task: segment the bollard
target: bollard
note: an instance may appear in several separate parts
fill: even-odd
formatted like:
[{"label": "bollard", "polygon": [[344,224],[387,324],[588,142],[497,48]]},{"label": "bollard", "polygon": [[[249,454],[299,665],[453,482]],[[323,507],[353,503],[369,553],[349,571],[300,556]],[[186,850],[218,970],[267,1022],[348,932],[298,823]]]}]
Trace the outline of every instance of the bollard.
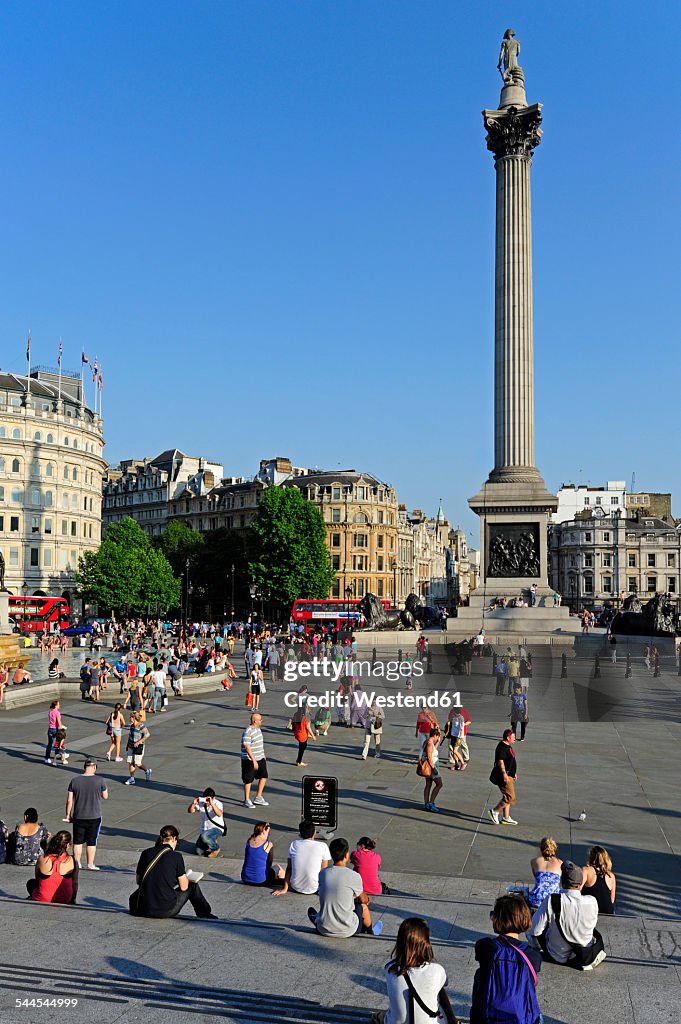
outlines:
[{"label": "bollard", "polygon": [[372,647],[372,669],[375,665],[377,660],[377,652],[376,647]]},{"label": "bollard", "polygon": [[432,674],[432,654],[430,650],[427,653],[427,665],[426,674]]},{"label": "bollard", "polygon": [[600,659],[598,654],[596,653],[594,663],[594,678],[601,678],[600,665]]},{"label": "bollard", "polygon": [[561,659],[561,679],[567,679],[567,658],[564,652]]},{"label": "bollard", "polygon": [[632,676],[631,657],[630,653],[627,653],[626,665],[625,674],[625,679],[631,678]]},{"label": "bollard", "polygon": [[654,678],[658,678],[660,677],[659,654],[656,652],[654,660]]},{"label": "bollard", "polygon": [[678,670],[677,674],[681,677],[681,648],[679,648],[678,657]]},{"label": "bollard", "polygon": [[403,659],[403,654],[401,649],[398,650],[398,655],[397,657],[398,663],[401,663]]},{"label": "bollard", "polygon": [[496,651],[493,653],[492,666],[492,675],[496,675],[496,670],[498,659]]}]

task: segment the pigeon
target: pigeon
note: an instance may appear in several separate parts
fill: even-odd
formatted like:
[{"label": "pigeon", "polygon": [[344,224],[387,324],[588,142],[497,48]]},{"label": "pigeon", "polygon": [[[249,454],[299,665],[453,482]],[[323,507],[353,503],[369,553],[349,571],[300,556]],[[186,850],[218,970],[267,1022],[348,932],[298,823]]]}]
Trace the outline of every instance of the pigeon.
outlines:
[{"label": "pigeon", "polygon": [[579,821],[582,822],[586,820],[586,811],[582,810],[578,818]]},{"label": "pigeon", "polygon": [[195,724],[195,718],[194,720],[193,718],[183,724],[186,724],[184,725]]}]

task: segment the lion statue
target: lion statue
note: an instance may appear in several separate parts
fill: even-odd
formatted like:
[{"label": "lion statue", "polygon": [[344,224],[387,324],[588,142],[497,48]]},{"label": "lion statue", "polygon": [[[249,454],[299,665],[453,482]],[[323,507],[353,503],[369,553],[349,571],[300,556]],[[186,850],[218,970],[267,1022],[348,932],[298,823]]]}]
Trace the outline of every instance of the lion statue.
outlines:
[{"label": "lion statue", "polygon": [[414,619],[409,611],[396,609],[386,610],[378,597],[369,592],[360,602],[359,608],[366,621],[365,630],[395,630],[415,628]]}]

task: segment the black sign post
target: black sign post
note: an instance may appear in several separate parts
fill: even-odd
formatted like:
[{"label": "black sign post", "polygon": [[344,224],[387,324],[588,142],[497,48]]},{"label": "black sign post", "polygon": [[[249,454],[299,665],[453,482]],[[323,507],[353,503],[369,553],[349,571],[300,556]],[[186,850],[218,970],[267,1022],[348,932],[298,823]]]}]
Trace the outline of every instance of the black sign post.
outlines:
[{"label": "black sign post", "polygon": [[306,776],[302,778],[302,818],[312,821],[316,828],[332,832],[337,828],[338,779],[334,777]]}]

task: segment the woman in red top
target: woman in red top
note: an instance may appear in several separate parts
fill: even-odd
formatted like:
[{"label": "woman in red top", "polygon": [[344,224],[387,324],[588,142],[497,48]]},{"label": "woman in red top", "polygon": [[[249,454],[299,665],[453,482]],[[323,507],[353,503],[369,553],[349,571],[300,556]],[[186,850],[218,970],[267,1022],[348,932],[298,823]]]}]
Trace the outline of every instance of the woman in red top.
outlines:
[{"label": "woman in red top", "polygon": [[301,707],[295,713],[292,719],[292,729],[294,737],[298,742],[298,753],[295,764],[298,768],[307,766],[303,759],[309,738],[316,742],[316,735],[306,711],[305,707]]},{"label": "woman in red top", "polygon": [[380,879],[378,873],[381,866],[381,857],[376,851],[376,841],[368,837],[363,837],[358,840],[357,849],[350,854],[350,860],[353,866],[360,876],[364,891],[371,895],[390,894],[390,890]]},{"label": "woman in red top", "polygon": [[38,859],[35,869],[35,878],[26,882],[30,900],[49,903],[75,904],[78,885],[78,867],[70,853],[72,835],[67,831],[63,830],[56,833],[49,841],[45,854]]}]

